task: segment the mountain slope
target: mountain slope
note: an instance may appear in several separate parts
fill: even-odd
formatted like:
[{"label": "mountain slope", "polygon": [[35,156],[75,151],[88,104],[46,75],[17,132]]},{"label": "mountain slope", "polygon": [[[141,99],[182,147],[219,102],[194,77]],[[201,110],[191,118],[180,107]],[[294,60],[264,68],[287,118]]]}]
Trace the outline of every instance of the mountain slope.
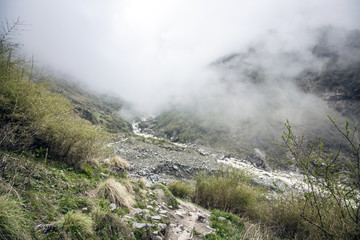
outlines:
[{"label": "mountain slope", "polygon": [[[206,94],[201,93],[194,97],[196,101],[181,105],[176,109],[171,109],[157,116],[150,125],[159,135],[173,140],[182,142],[193,141],[231,152],[245,158],[250,154],[253,148],[259,148],[267,152],[268,161],[275,167],[288,165],[285,153],[280,151],[271,142],[280,142],[280,136],[284,128],[284,122],[288,119],[298,135],[306,135],[308,140],[316,136],[321,136],[331,150],[341,139],[334,135],[334,129],[327,118],[328,114],[341,125],[347,119],[356,124],[360,121],[360,94],[360,30],[349,31],[330,27],[325,27],[315,30],[316,39],[312,44],[301,51],[292,49],[286,50],[280,45],[274,44],[274,35],[263,42],[255,44],[242,52],[229,55],[218,59],[209,65],[219,73],[218,82],[209,84]],[[144,128],[150,127],[144,123]]]}]

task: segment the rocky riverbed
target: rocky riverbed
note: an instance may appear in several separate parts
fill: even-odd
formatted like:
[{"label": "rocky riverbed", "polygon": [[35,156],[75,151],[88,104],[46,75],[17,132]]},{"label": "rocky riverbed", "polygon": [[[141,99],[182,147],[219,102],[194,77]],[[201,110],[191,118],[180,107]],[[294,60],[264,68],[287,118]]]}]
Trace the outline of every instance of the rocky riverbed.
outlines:
[{"label": "rocky riverbed", "polygon": [[178,179],[182,179],[190,181],[201,171],[214,172],[225,166],[231,166],[237,168],[246,170],[253,175],[253,183],[259,185],[263,186],[272,191],[289,191],[295,189],[301,190],[303,187],[302,175],[297,172],[272,170],[267,166],[265,153],[258,149],[254,149],[252,153],[245,159],[240,159],[226,153],[207,147],[194,144],[186,144],[175,143],[163,138],[157,137],[152,134],[153,129],[141,129],[138,122],[134,122],[133,127],[135,135],[128,137],[124,136],[117,142],[112,144],[114,147],[114,153],[120,155],[125,159],[130,162],[131,166],[130,175],[135,178],[143,178],[147,179],[149,185],[157,183],[166,183]]}]

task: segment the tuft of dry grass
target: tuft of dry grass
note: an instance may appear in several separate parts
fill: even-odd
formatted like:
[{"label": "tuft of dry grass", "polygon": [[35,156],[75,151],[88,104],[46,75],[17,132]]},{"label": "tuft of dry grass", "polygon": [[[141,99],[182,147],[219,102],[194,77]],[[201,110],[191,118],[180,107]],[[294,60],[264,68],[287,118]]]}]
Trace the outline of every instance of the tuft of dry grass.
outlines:
[{"label": "tuft of dry grass", "polygon": [[124,185],[112,178],[110,178],[105,181],[101,183],[100,183],[96,189],[92,191],[92,195],[108,199],[108,200],[121,206],[123,206],[127,208],[131,208],[135,203],[134,199],[132,198],[127,189]]},{"label": "tuft of dry grass", "polygon": [[129,182],[127,182],[124,184],[128,192],[132,194],[134,193],[134,190],[132,186]]},{"label": "tuft of dry grass", "polygon": [[130,164],[125,160],[119,156],[115,156],[111,158],[110,158],[106,163],[111,166],[114,167],[119,168],[121,170],[129,170],[130,168]]},{"label": "tuft of dry grass", "polygon": [[138,182],[141,188],[145,188],[147,183],[146,179],[142,177],[142,178],[139,179]]}]

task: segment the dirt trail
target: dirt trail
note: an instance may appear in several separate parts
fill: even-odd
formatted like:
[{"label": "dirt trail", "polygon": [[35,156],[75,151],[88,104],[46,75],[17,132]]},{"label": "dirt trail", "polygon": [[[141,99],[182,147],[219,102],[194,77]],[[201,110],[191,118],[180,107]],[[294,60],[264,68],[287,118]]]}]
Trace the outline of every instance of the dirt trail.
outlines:
[{"label": "dirt trail", "polygon": [[166,235],[166,239],[171,240],[184,240],[193,239],[195,233],[206,235],[214,231],[210,227],[210,222],[209,218],[211,214],[208,210],[203,209],[191,203],[183,201],[178,199],[180,206],[177,210],[170,211],[170,225]]},{"label": "dirt trail", "polygon": [[134,229],[145,229],[145,235],[143,235],[143,239],[156,240],[188,240],[203,239],[200,237],[211,233],[216,230],[210,227],[210,218],[211,212],[193,204],[193,203],[184,201],[179,199],[176,199],[179,204],[176,209],[168,204],[169,197],[161,188],[157,188],[152,191],[153,198],[149,203],[151,202],[151,205],[147,205],[146,209],[134,208],[131,209],[129,214],[125,216],[125,218],[135,220],[141,218],[140,222],[134,221],[132,223]]}]

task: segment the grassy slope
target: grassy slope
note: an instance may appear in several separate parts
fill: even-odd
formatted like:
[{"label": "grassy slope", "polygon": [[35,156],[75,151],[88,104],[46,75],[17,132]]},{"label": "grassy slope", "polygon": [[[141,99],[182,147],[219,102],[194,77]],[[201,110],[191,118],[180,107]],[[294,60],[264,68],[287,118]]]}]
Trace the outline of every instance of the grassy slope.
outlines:
[{"label": "grassy slope", "polygon": [[75,111],[83,118],[89,121],[94,124],[102,127],[108,131],[112,133],[124,132],[128,133],[131,132],[131,125],[122,118],[120,117],[119,112],[121,109],[125,107],[127,103],[117,97],[109,95],[104,95],[93,93],[82,88],[76,84],[63,79],[56,79],[48,82],[52,91],[59,93],[66,98],[69,99],[74,106]]}]

